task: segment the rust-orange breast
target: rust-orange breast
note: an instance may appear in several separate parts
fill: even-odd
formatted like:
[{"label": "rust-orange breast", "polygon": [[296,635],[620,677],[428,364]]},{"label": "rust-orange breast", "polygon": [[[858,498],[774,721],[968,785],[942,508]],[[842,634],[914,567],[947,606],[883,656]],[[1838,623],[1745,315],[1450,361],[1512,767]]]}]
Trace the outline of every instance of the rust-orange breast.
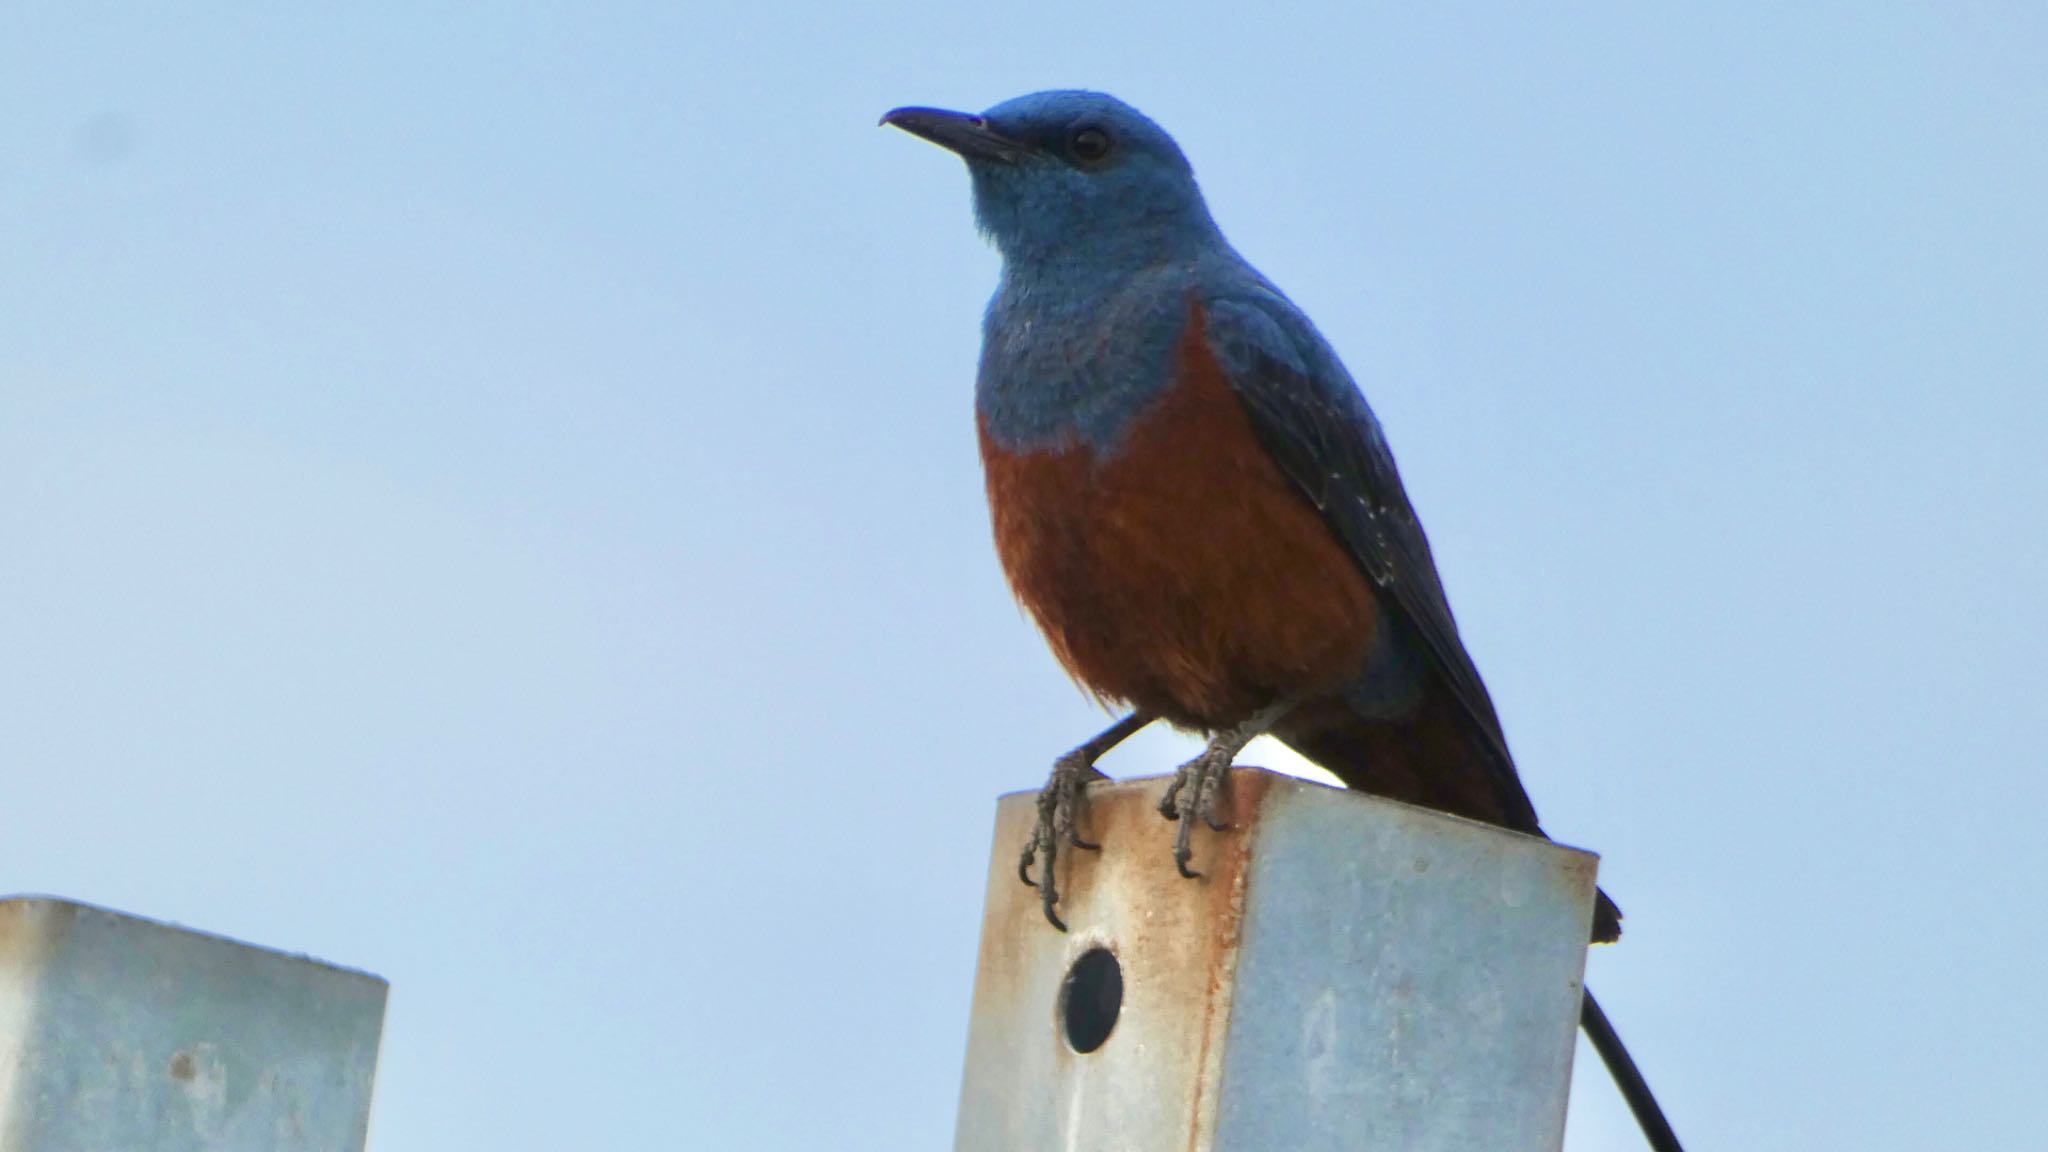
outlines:
[{"label": "rust-orange breast", "polygon": [[1370,586],[1313,506],[1269,458],[1205,340],[1198,310],[1177,349],[1177,379],[1131,427],[1120,449],[1106,458],[1079,444],[1049,451],[1012,453],[981,436],[997,549],[1012,586],[1071,675],[1099,697],[1150,709],[1181,725],[1213,729],[1240,722],[1266,703],[1332,692],[1360,671],[1377,635],[1377,604]]}]

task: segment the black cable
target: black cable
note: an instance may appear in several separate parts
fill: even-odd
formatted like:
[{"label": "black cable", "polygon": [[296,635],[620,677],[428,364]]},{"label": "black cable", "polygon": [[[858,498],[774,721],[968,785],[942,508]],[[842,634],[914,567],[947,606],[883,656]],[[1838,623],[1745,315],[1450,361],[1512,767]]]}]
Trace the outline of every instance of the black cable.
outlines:
[{"label": "black cable", "polygon": [[1682,1147],[1648,1085],[1620,1037],[1588,988],[1583,999],[1581,1026],[1603,1061],[1634,1115],[1650,1147],[1657,1152],[1682,1152]]}]

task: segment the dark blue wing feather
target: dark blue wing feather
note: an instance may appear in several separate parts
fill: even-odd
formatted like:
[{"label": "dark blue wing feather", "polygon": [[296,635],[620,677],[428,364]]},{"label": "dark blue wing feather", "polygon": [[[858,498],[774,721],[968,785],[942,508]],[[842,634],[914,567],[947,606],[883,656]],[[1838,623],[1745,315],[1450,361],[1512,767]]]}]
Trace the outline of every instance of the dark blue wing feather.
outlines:
[{"label": "dark blue wing feather", "polygon": [[1405,492],[1378,423],[1352,379],[1313,325],[1275,289],[1263,285],[1203,301],[1207,337],[1269,453],[1321,512],[1326,522],[1388,601],[1399,609],[1479,732],[1511,773],[1514,768],[1494,706],[1461,640],[1424,533]]}]

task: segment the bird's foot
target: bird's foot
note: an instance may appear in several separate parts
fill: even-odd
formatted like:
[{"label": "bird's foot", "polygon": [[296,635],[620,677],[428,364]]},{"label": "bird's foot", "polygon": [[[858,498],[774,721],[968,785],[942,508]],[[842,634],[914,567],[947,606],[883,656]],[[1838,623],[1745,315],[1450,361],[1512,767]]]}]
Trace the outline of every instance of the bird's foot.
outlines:
[{"label": "bird's foot", "polygon": [[1194,878],[1201,875],[1189,866],[1192,855],[1192,835],[1195,822],[1199,820],[1214,831],[1225,831],[1228,826],[1217,819],[1215,812],[1217,803],[1227,784],[1229,770],[1243,742],[1234,740],[1227,734],[1211,742],[1200,755],[1180,766],[1160,801],[1159,810],[1164,817],[1179,822],[1173,854],[1177,869],[1183,877]]},{"label": "bird's foot", "polygon": [[[1020,857],[1018,871],[1022,882],[1039,889],[1044,914],[1052,925],[1064,932],[1067,927],[1056,911],[1058,899],[1054,867],[1062,842],[1079,849],[1096,850],[1100,845],[1080,837],[1077,821],[1085,787],[1090,781],[1107,778],[1094,765],[1095,756],[1085,745],[1060,757],[1037,799],[1037,821]],[[1034,861],[1043,853],[1043,870],[1036,881],[1031,874]]]},{"label": "bird's foot", "polygon": [[[1067,927],[1057,913],[1058,895],[1055,878],[1055,864],[1062,841],[1077,848],[1093,850],[1100,846],[1079,836],[1077,820],[1085,784],[1106,777],[1094,767],[1099,758],[1154,719],[1154,714],[1140,710],[1129,714],[1108,729],[1056,760],[1053,772],[1038,797],[1036,823],[1019,859],[1018,873],[1024,884],[1039,888],[1044,915],[1053,926],[1064,932]],[[1041,880],[1033,880],[1032,867],[1041,852],[1044,858]]]},{"label": "bird's foot", "polygon": [[1199,820],[1218,833],[1229,828],[1216,817],[1216,805],[1224,792],[1234,760],[1250,741],[1265,733],[1292,708],[1291,702],[1284,701],[1268,706],[1238,726],[1215,736],[1197,757],[1182,765],[1163,794],[1158,807],[1162,816],[1179,822],[1173,855],[1178,872],[1184,877],[1194,879],[1201,874],[1191,869],[1193,824]]}]

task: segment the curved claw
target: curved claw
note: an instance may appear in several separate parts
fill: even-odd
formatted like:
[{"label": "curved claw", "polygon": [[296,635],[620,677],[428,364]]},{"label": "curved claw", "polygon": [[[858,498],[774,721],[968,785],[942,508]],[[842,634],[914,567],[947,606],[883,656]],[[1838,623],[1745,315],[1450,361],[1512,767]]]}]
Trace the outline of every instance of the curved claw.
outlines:
[{"label": "curved claw", "polygon": [[1069,928],[1056,912],[1057,895],[1052,886],[1048,884],[1041,889],[1042,895],[1042,910],[1045,917],[1054,928],[1063,933]]},{"label": "curved claw", "polygon": [[1182,778],[1177,774],[1175,778],[1164,791],[1156,809],[1168,821],[1177,821],[1180,817],[1178,798],[1182,785]]}]

